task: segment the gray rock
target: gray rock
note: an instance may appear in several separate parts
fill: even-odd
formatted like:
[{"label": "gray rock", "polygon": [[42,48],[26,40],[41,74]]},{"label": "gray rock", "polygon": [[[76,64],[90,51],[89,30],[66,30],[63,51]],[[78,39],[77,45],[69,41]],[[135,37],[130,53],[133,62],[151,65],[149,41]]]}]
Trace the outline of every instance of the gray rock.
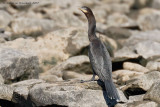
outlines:
[{"label": "gray rock", "polygon": [[131,36],[131,32],[128,30],[124,28],[116,27],[109,27],[109,28],[104,30],[104,32],[101,32],[112,38],[116,40],[119,39],[125,39],[130,37]]},{"label": "gray rock", "polygon": [[59,76],[49,74],[45,74],[41,73],[39,77],[39,79],[41,79],[47,82],[52,83],[58,81],[62,81],[62,78],[58,77]]},{"label": "gray rock", "polygon": [[0,85],[4,84],[4,80],[1,74],[0,76]]},{"label": "gray rock", "polygon": [[7,48],[0,48],[0,73],[3,77],[5,80],[5,82],[17,81],[16,80],[18,77],[20,81],[21,80],[31,78],[38,78],[39,69],[38,58],[34,55],[28,53],[24,53],[13,49]]},{"label": "gray rock", "polygon": [[156,71],[151,71],[153,72],[149,72],[143,75],[141,75],[137,77],[130,79],[132,80],[127,81],[127,84],[124,88],[123,86],[123,90],[126,90],[124,91],[128,90],[133,91],[133,92],[137,90],[135,89],[140,89],[144,91],[146,91],[150,89],[153,83],[154,83],[160,80],[160,72]]},{"label": "gray rock", "polygon": [[24,34],[36,37],[37,35],[41,35],[45,32],[46,32],[50,31],[54,29],[54,30],[58,28],[55,24],[55,22],[51,20],[45,19],[41,19],[31,18],[33,19],[28,18],[24,18],[20,17],[22,18],[18,18],[12,21],[11,23],[11,27],[14,33],[17,34]]},{"label": "gray rock", "polygon": [[135,101],[137,102],[129,103],[128,102],[127,107],[159,107],[157,103],[152,101]]},{"label": "gray rock", "polygon": [[117,13],[115,13],[113,14],[109,16],[108,15],[107,21],[108,22],[106,22],[108,26],[121,27],[137,26],[137,25],[135,21],[131,19],[127,16],[123,14]]},{"label": "gray rock", "polygon": [[0,18],[0,28],[6,28],[13,18],[10,14],[3,10],[0,10],[1,17]]},{"label": "gray rock", "polygon": [[[68,84],[64,85],[64,83],[62,84],[48,84],[46,83],[38,84],[34,86],[31,89],[29,94],[31,99],[36,105],[37,106],[42,106],[53,105],[53,104],[57,105],[73,107],[77,106],[82,107],[107,107],[106,103],[104,99],[102,90],[98,90],[101,89],[97,87],[99,87],[96,83],[96,82],[78,83],[73,82],[72,84]],[[123,92],[122,95],[124,96]]]},{"label": "gray rock", "polygon": [[137,22],[140,28],[141,29],[145,31],[149,30],[160,29],[160,25],[158,24],[160,21],[160,12],[156,10],[154,11],[152,11],[152,12],[140,15],[139,14],[138,21]]},{"label": "gray rock", "polygon": [[140,95],[129,96],[129,101],[128,102],[143,101],[144,94]]},{"label": "gray rock", "polygon": [[160,33],[160,31],[158,30],[151,30],[153,31],[148,31],[136,33],[137,34],[132,34],[132,36],[127,40],[126,41],[124,45],[127,46],[132,46],[144,41],[151,40],[149,41],[160,42],[160,37],[156,35],[159,35]]},{"label": "gray rock", "polygon": [[157,82],[152,85],[152,86],[147,92],[144,97],[144,99],[155,101],[155,102],[160,103],[160,93],[159,95],[160,91],[160,81],[157,81]]},{"label": "gray rock", "polygon": [[160,1],[158,0],[152,0],[152,4],[151,7],[156,9],[160,9]]},{"label": "gray rock", "polygon": [[37,84],[44,83],[44,81],[42,80],[35,79],[32,79],[23,81],[15,83],[14,82],[11,86],[14,88],[13,92],[12,101],[15,103],[20,103],[18,104],[22,105],[22,103],[26,103],[23,105],[28,105],[29,101],[27,101],[29,97],[28,95],[30,88]]},{"label": "gray rock", "polygon": [[89,58],[88,57],[84,55],[79,55],[81,56],[76,56],[72,57],[61,63],[57,65],[48,71],[51,72],[49,73],[56,75],[60,77],[62,77],[62,72],[69,71],[73,71],[79,73],[92,73],[89,61]]},{"label": "gray rock", "polygon": [[72,71],[64,71],[62,76],[63,80],[77,79],[80,80],[90,80],[92,78],[92,74],[90,75],[82,74]]},{"label": "gray rock", "polygon": [[146,66],[146,68],[150,69],[148,70],[156,71],[160,71],[160,62],[154,61],[149,61]]},{"label": "gray rock", "polygon": [[[69,35],[70,36],[67,40],[68,43],[66,48],[65,51],[66,52],[70,54],[70,56],[72,56],[78,54],[79,54],[80,51],[89,45],[89,41],[87,33],[84,29],[78,29],[80,28],[74,29],[75,28],[71,29],[67,29],[70,30]],[[59,30],[60,35],[61,34],[61,30]]]},{"label": "gray rock", "polygon": [[114,57],[112,61],[115,62],[125,61],[131,59],[139,59],[140,55],[138,55],[138,54],[134,52],[134,47],[128,47],[124,46],[123,48],[115,52]]},{"label": "gray rock", "polygon": [[136,45],[135,44],[135,49],[138,54],[142,56],[146,59],[154,59],[155,57],[159,57],[160,55],[160,43],[151,41],[146,41],[139,43]]}]

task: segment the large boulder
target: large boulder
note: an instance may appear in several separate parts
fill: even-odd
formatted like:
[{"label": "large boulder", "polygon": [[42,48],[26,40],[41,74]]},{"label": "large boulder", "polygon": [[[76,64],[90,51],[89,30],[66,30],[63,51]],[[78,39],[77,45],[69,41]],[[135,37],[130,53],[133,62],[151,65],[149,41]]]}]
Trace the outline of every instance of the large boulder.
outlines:
[{"label": "large boulder", "polygon": [[20,51],[8,48],[0,48],[0,73],[3,77],[5,80],[5,82],[19,81],[25,79],[34,78],[38,78],[39,69],[39,65],[37,56],[33,55],[35,54],[28,53],[24,53]]}]

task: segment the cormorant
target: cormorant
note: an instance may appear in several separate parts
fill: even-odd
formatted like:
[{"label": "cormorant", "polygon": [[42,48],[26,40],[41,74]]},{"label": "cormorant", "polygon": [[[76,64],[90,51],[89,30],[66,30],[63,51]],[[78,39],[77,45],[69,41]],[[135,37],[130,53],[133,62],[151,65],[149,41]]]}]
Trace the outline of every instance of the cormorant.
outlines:
[{"label": "cormorant", "polygon": [[[110,56],[105,46],[96,35],[96,21],[94,15],[91,10],[91,9],[85,6],[81,7],[80,10],[84,13],[88,20],[88,35],[90,43],[89,48],[89,49],[88,53],[91,65],[92,66],[93,76],[91,80],[93,80],[95,79],[95,75],[97,75],[102,82],[104,82],[107,95],[111,102],[110,103],[114,102],[114,103],[120,100],[120,98],[118,94],[117,90],[113,82],[112,77],[112,65],[111,61]],[[111,106],[115,106],[113,105],[111,104]]]}]

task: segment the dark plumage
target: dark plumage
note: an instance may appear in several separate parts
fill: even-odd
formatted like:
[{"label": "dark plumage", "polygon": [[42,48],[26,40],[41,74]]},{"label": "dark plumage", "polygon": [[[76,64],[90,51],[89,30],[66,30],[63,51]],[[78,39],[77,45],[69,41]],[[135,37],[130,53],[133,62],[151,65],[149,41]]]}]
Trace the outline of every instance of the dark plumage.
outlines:
[{"label": "dark plumage", "polygon": [[112,102],[116,102],[120,99],[117,91],[112,79],[112,65],[111,61],[110,56],[105,46],[96,35],[96,21],[94,16],[90,8],[83,6],[83,7],[79,9],[85,14],[88,20],[88,35],[90,43],[89,48],[89,50],[88,55],[89,53],[90,62],[92,66],[93,74],[93,76],[91,80],[93,80],[95,79],[95,75],[98,75],[99,79],[103,82],[104,82],[107,95],[107,96],[110,100],[112,104]]}]

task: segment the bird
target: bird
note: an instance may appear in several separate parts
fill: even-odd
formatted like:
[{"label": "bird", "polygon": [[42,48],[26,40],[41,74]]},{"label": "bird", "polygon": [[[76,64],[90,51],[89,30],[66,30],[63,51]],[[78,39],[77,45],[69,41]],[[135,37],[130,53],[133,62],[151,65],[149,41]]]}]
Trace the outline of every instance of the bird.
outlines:
[{"label": "bird", "polygon": [[83,7],[79,8],[85,15],[87,17],[88,21],[88,37],[90,42],[88,52],[88,54],[90,61],[92,67],[93,75],[91,79],[91,81],[94,81],[95,79],[96,74],[99,78],[104,84],[106,93],[107,93],[107,96],[110,100],[111,106],[113,101],[117,103],[120,99],[118,92],[113,82],[112,75],[112,66],[111,59],[109,53],[106,48],[104,44],[96,35],[96,20],[94,15],[92,11],[89,7],[85,6],[81,6]]}]

